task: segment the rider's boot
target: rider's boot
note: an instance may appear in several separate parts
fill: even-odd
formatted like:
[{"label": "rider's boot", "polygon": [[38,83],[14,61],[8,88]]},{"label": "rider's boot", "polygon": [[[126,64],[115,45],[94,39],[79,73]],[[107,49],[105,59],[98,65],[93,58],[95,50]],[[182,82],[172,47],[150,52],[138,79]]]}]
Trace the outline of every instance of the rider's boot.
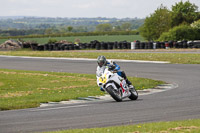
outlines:
[{"label": "rider's boot", "polygon": [[104,92],[106,91],[102,88],[99,89],[103,92]]},{"label": "rider's boot", "polygon": [[127,79],[126,78],[126,82],[129,88],[133,88],[133,86],[131,82]]},{"label": "rider's boot", "polygon": [[129,88],[133,88],[133,85],[132,84],[128,79],[124,71],[122,71],[122,74],[121,74],[124,79],[125,79],[127,84]]}]

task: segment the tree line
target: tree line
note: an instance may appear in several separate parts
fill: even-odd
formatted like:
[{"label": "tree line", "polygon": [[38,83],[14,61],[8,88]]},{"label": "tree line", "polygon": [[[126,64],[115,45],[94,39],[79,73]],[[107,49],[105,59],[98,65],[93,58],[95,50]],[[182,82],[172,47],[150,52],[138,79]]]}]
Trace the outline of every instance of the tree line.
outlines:
[{"label": "tree line", "polygon": [[179,2],[174,5],[172,5],[171,10],[167,9],[168,8],[162,5],[155,10],[154,13],[147,17],[146,18],[143,25],[141,26],[139,30],[141,35],[147,40],[159,41],[163,41],[176,40],[176,41],[181,40],[199,40],[200,38],[200,13],[198,10],[198,6],[189,2],[190,1],[182,2],[183,1]]},{"label": "tree line", "polygon": [[69,33],[90,32],[96,32],[125,31],[129,31],[137,29],[144,23],[144,19],[140,19],[134,18],[135,19],[127,18],[123,19],[111,18],[70,18],[72,19],[66,18],[37,18],[31,17],[17,18],[11,19],[13,18],[8,18],[2,19],[0,16],[0,35],[1,37],[16,36],[37,35],[61,34]]}]

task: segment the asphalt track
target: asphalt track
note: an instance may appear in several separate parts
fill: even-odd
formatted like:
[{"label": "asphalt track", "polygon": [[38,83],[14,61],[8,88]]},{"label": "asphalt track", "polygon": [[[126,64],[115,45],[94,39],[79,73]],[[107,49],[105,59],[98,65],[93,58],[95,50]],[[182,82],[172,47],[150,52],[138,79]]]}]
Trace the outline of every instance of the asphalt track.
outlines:
[{"label": "asphalt track", "polygon": [[[0,133],[32,132],[49,131],[68,129],[80,128],[103,127],[107,126],[131,124],[164,121],[182,120],[189,119],[200,119],[200,65],[172,64],[143,63],[135,62],[118,62],[122,69],[125,70],[128,76],[132,76],[150,78],[178,84],[178,88],[162,92],[149,95],[139,96],[139,100],[135,101],[125,100],[119,103],[112,100],[93,102],[87,103],[55,105],[53,106],[18,110],[4,111],[0,111]],[[27,70],[29,70],[63,72],[80,73],[88,73],[95,74],[96,66],[96,61],[90,61],[54,59],[35,59],[12,57],[0,57],[0,68]]]}]

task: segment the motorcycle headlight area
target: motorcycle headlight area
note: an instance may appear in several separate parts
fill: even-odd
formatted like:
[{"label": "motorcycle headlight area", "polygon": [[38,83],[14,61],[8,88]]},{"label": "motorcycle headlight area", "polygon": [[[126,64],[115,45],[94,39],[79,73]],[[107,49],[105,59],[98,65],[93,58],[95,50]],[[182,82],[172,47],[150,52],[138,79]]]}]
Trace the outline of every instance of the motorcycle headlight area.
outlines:
[{"label": "motorcycle headlight area", "polygon": [[105,84],[107,80],[107,79],[106,75],[104,75],[100,77],[99,80],[100,83],[104,83]]}]

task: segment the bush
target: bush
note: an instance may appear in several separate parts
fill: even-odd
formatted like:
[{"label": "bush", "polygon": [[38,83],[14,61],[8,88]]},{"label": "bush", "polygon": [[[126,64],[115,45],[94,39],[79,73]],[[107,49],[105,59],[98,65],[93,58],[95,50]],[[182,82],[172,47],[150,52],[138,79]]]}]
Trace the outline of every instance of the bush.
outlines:
[{"label": "bush", "polygon": [[57,40],[55,39],[49,39],[48,42],[48,44],[53,44],[57,42]]},{"label": "bush", "polygon": [[181,25],[177,26],[169,30],[169,32],[164,32],[160,37],[158,40],[161,41],[178,40],[176,41],[181,40],[199,40],[200,38],[200,32],[199,30],[188,25]]},{"label": "bush", "polygon": [[200,30],[200,18],[199,20],[192,23],[191,26],[192,27],[196,29]]}]

